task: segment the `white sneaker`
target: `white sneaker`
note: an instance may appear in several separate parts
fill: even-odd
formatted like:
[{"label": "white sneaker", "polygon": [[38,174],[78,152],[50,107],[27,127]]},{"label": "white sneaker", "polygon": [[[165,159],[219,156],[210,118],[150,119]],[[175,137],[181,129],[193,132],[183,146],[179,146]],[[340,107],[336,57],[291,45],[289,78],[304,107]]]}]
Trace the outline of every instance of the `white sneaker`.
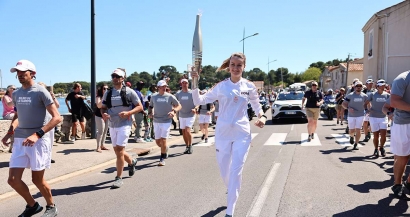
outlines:
[{"label": "white sneaker", "polygon": [[138,143],[146,143],[146,141],[142,138],[137,138],[136,141]]},{"label": "white sneaker", "polygon": [[82,133],[81,138],[83,141],[86,137],[86,134],[84,133]]},{"label": "white sneaker", "polygon": [[71,136],[70,139],[71,142],[75,142],[75,136]]}]

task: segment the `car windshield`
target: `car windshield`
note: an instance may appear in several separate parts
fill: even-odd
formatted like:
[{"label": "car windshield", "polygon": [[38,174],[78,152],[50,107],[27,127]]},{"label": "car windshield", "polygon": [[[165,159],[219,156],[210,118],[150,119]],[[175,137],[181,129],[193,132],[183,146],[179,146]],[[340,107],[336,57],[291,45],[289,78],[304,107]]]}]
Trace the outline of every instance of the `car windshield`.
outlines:
[{"label": "car windshield", "polygon": [[283,93],[279,94],[278,98],[276,99],[279,100],[302,100],[302,99],[304,95],[302,92],[296,92],[292,93]]}]

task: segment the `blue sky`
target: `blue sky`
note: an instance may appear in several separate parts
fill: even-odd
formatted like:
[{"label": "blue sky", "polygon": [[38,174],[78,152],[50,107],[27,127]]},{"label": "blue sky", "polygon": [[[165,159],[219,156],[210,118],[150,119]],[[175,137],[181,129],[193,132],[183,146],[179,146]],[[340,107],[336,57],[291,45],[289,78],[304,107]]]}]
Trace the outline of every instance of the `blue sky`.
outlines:
[{"label": "blue sky", "polygon": [[[243,28],[246,27],[246,36],[258,33],[260,34],[245,40],[245,53],[247,57],[246,70],[258,67],[264,71],[268,69],[267,60],[278,60],[270,64],[270,69],[282,67],[287,67],[292,73],[305,71],[312,62],[331,60],[337,58],[346,58],[349,53],[358,58],[363,57],[363,33],[361,29],[374,13],[400,2],[402,0],[359,0],[332,1],[326,0],[299,0],[277,1],[270,0],[248,1],[223,1],[209,0],[205,1],[133,0],[103,1],[95,0],[96,22],[96,59],[97,81],[109,81],[111,72],[117,67],[127,68],[127,72],[153,72],[163,65],[173,65],[182,73],[192,61],[191,50],[196,15],[198,10],[202,11],[201,23],[203,39],[203,64],[218,66],[232,53],[242,51]],[[70,82],[75,80],[90,81],[90,15],[90,1],[83,0],[58,1],[54,0],[0,0],[0,68],[2,72],[2,87],[12,84],[20,86],[14,75],[8,71],[21,59],[31,60],[37,66],[37,80],[47,84],[59,82]]]}]

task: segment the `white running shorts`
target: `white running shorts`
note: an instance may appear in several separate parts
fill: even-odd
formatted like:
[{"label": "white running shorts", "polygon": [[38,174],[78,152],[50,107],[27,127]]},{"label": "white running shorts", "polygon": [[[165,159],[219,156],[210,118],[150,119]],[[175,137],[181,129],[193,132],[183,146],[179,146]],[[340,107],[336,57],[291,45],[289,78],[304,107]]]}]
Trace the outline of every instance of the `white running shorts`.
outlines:
[{"label": "white running shorts", "polygon": [[115,128],[110,127],[109,129],[111,140],[113,147],[117,146],[121,146],[124,147],[127,145],[130,133],[131,133],[131,126],[127,125],[128,126],[124,126]]},{"label": "white running shorts", "polygon": [[372,132],[376,132],[380,130],[381,129],[385,130],[387,129],[388,121],[387,117],[383,118],[379,118],[371,117],[369,118],[371,129]]},{"label": "white running shorts", "polygon": [[370,119],[369,115],[367,114],[364,115],[364,120],[362,121],[369,121]]},{"label": "white running shorts", "polygon": [[391,126],[391,134],[390,149],[392,153],[398,156],[409,156],[410,154],[410,134],[408,133],[410,130],[410,124],[393,124],[393,126]]},{"label": "white running shorts", "polygon": [[155,139],[168,138],[170,133],[171,123],[159,123],[153,122],[155,137]]},{"label": "white running shorts", "polygon": [[45,138],[41,138],[32,146],[22,146],[23,141],[27,138],[15,138],[14,140],[12,152],[9,165],[10,168],[27,168],[33,171],[41,171],[45,169],[49,169],[51,164],[51,155],[52,155],[50,138],[46,137]]},{"label": "white running shorts", "polygon": [[191,128],[192,128],[193,124],[194,124],[195,118],[197,116],[193,116],[193,117],[184,118],[180,117],[179,120],[180,129]]},{"label": "white running shorts", "polygon": [[360,129],[362,128],[364,116],[359,116],[361,117],[348,117],[348,125],[349,129]]},{"label": "white running shorts", "polygon": [[199,124],[207,124],[211,123],[212,116],[210,115],[206,115],[200,114],[199,117]]}]

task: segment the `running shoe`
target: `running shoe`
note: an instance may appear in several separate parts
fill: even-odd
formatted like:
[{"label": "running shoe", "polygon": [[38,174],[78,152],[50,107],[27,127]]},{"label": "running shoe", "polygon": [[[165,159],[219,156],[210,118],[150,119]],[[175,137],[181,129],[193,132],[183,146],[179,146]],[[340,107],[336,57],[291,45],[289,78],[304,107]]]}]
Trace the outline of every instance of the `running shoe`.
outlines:
[{"label": "running shoe", "polygon": [[132,164],[128,164],[129,170],[129,176],[133,176],[135,173],[135,167],[137,163],[137,158],[136,158],[132,160]]},{"label": "running shoe", "polygon": [[386,156],[386,152],[384,148],[380,148],[380,152],[381,156],[385,157]]},{"label": "running shoe", "polygon": [[189,146],[187,146],[185,152],[184,150],[184,154],[189,154]]},{"label": "running shoe", "polygon": [[356,142],[353,146],[353,150],[359,150],[358,146],[357,148],[357,144]]},{"label": "running shoe", "polygon": [[146,141],[142,138],[137,138],[136,141],[138,143],[145,143]]},{"label": "running shoe", "polygon": [[225,217],[232,217],[232,215],[230,215],[226,214]]},{"label": "running shoe", "polygon": [[341,121],[341,125],[343,126],[343,121]]},{"label": "running shoe", "polygon": [[29,205],[26,205],[26,207],[24,211],[20,216],[19,214],[19,217],[23,217],[30,216],[34,215],[42,211],[43,209],[43,207],[38,204],[40,203],[36,202],[35,203],[31,208]]},{"label": "running shoe", "polygon": [[42,217],[54,217],[58,215],[58,211],[56,205],[55,207],[55,203],[54,206],[46,206],[46,210],[44,214],[43,213]]},{"label": "running shoe", "polygon": [[410,184],[406,179],[403,184],[405,188],[406,187],[410,192]]},{"label": "running shoe", "polygon": [[351,135],[350,138],[350,144],[354,144],[354,139]]},{"label": "running shoe", "polygon": [[339,124],[339,120],[337,120],[337,124]]},{"label": "running shoe", "polygon": [[208,143],[208,138],[205,138],[205,143]]},{"label": "running shoe", "polygon": [[379,157],[379,153],[378,149],[375,149],[374,152],[374,154],[372,154],[376,157]]},{"label": "running shoe", "polygon": [[55,163],[55,160],[51,159],[51,163]]},{"label": "running shoe", "polygon": [[201,140],[204,140],[205,136],[204,133],[201,138]]},{"label": "running shoe", "polygon": [[404,191],[404,186],[402,184],[398,184],[391,187],[391,188],[393,192],[395,197],[398,198],[406,197],[403,191]]},{"label": "running shoe", "polygon": [[365,140],[364,138],[363,142],[368,142],[369,140],[368,136],[365,136]]},{"label": "running shoe", "polygon": [[311,135],[309,135],[308,138],[308,142],[312,141],[311,140]]},{"label": "running shoe", "polygon": [[83,141],[86,137],[86,134],[84,133],[82,133],[81,138]]},{"label": "running shoe", "polygon": [[164,159],[161,158],[158,164],[158,166],[165,166],[165,162]]},{"label": "running shoe", "polygon": [[71,142],[75,142],[75,136],[71,136],[70,139]]},{"label": "running shoe", "polygon": [[312,139],[314,139],[314,133],[312,133],[311,136]]},{"label": "running shoe", "polygon": [[193,146],[191,146],[193,145],[189,146],[189,153],[187,154],[192,154],[193,152]]},{"label": "running shoe", "polygon": [[114,183],[113,184],[111,188],[114,189],[119,188],[123,185],[123,181],[122,178],[118,177],[115,177]]}]

